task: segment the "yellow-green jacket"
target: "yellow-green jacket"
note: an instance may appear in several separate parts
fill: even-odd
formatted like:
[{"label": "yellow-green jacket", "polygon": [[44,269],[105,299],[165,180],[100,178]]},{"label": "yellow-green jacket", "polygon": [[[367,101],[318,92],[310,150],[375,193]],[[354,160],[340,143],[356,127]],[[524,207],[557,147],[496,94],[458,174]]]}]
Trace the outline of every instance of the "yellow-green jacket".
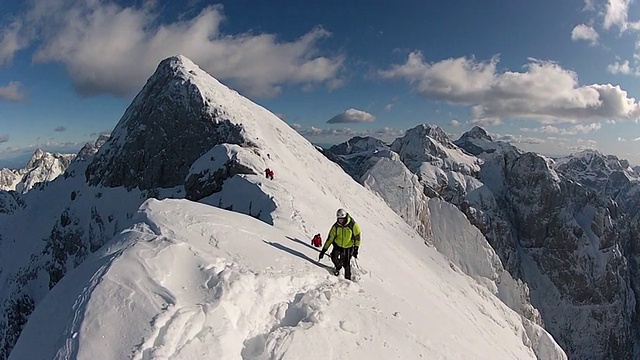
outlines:
[{"label": "yellow-green jacket", "polygon": [[326,251],[333,243],[342,248],[352,248],[354,245],[359,247],[361,242],[361,233],[359,225],[347,213],[347,220],[344,226],[341,225],[337,222],[332,226],[322,251]]}]

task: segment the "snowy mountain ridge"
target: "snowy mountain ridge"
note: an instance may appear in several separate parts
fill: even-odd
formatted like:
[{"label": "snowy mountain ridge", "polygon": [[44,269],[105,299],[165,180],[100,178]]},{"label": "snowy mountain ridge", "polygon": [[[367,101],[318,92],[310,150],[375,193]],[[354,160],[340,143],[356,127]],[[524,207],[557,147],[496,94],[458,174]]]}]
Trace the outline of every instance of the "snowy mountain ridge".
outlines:
[{"label": "snowy mountain ridge", "polygon": [[[276,115],[223,86],[182,55],[164,60],[120,120],[109,139],[96,154],[72,163],[65,177],[59,177],[44,190],[19,196],[25,206],[10,214],[0,215],[0,272],[2,306],[0,356],[11,359],[40,358],[160,358],[191,359],[216,357],[221,359],[302,358],[472,358],[565,359],[563,352],[545,330],[513,311],[434,249],[381,199],[357,183]],[[334,221],[335,209],[345,207],[364,229],[357,284],[327,273],[328,260],[317,263],[317,250],[307,243],[316,232],[326,233]],[[275,180],[266,180],[261,173],[267,165],[275,171]]]}]

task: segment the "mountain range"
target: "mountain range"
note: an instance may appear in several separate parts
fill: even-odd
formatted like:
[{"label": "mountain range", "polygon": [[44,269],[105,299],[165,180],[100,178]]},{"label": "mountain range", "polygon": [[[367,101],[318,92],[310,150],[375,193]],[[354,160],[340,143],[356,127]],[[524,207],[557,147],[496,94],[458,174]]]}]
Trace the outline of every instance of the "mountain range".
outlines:
[{"label": "mountain range", "polygon": [[[0,192],[0,359],[241,358],[245,359],[350,358],[444,358],[632,359],[638,357],[637,296],[637,203],[633,198],[639,176],[625,161],[592,152],[555,160],[493,140],[482,128],[474,128],[454,142],[437,126],[419,125],[388,145],[374,138],[355,138],[326,150],[315,147],[275,115],[215,80],[183,55],[164,59],[122,116],[110,135],[84,147],[57,176],[46,177],[40,191],[23,191],[28,185]],[[318,251],[309,244],[313,234],[327,232],[339,207],[345,207],[363,229],[363,242],[354,282],[329,274],[329,261],[317,261]],[[272,181],[262,175],[267,166],[276,172]]]},{"label": "mountain range", "polygon": [[[634,359],[638,357],[638,294],[637,227],[639,176],[626,161],[591,150],[556,159],[529,152],[524,152],[507,143],[493,140],[483,129],[476,127],[452,142],[438,126],[421,125],[407,131],[405,136],[388,145],[370,138],[355,138],[326,150],[328,157],[335,160],[357,181],[376,192],[414,227],[434,228],[434,214],[417,219],[415,215],[424,212],[424,201],[431,205],[434,199],[440,199],[456,206],[481,233],[500,260],[495,268],[498,273],[503,266],[518,285],[522,284],[520,300],[529,297],[540,318],[540,322],[554,337],[572,359]],[[380,180],[388,174],[402,174],[403,179],[411,179],[411,198],[416,199],[423,193],[423,201],[408,202],[398,197],[398,189],[379,185]],[[522,302],[510,302],[514,295],[497,292],[498,296],[513,309],[533,320],[538,315]],[[458,250],[451,250],[448,239],[441,245],[443,234],[432,234],[436,248],[453,259]],[[390,171],[376,168],[392,162],[396,170]]]}]

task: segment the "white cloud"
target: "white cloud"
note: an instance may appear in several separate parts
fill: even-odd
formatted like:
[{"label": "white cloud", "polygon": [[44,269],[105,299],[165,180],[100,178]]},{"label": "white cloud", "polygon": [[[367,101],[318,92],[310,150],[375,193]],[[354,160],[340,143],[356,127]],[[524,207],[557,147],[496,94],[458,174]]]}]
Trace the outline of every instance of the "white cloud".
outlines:
[{"label": "white cloud", "polygon": [[631,141],[637,142],[635,141],[640,141],[640,137],[636,138],[635,138]]},{"label": "white cloud", "polygon": [[394,104],[395,103],[390,103],[386,105],[385,104],[384,111],[389,111],[393,108]]},{"label": "white cloud", "polygon": [[26,94],[21,90],[22,85],[18,82],[11,82],[5,86],[0,86],[0,100],[4,100],[16,102],[24,100],[26,98]]},{"label": "white cloud", "polygon": [[0,136],[0,143],[4,143],[8,142],[10,138],[9,134],[3,134],[1,135]]},{"label": "white cloud", "polygon": [[595,6],[594,1],[596,0],[584,0],[585,5],[584,8],[585,11],[591,11],[595,10]]},{"label": "white cloud", "polygon": [[349,136],[347,137],[362,136],[370,136],[380,138],[399,137],[405,135],[405,130],[402,130],[386,127],[378,129],[369,129],[357,131],[350,128],[339,128],[321,129],[313,126],[306,129],[295,129],[304,136],[325,137],[342,137]]},{"label": "white cloud", "polygon": [[327,123],[360,123],[371,122],[375,121],[375,116],[367,112],[351,108],[342,113],[338,114],[327,121]]},{"label": "white cloud", "polygon": [[575,41],[584,40],[589,42],[593,45],[597,44],[599,40],[599,35],[596,30],[592,27],[584,24],[579,24],[573,28],[571,36],[572,40]]},{"label": "white cloud", "polygon": [[626,142],[627,140],[625,138],[619,137],[617,139],[618,142]]},{"label": "white cloud", "polygon": [[[123,7],[111,1],[86,1],[50,0],[45,2],[36,2],[28,14],[21,18],[23,32],[17,43],[29,42],[38,44],[34,57],[34,62],[59,62],[65,65],[77,90],[86,95],[105,93],[127,96],[137,91],[162,59],[177,54],[184,54],[216,78],[227,81],[250,96],[267,97],[276,96],[286,84],[302,85],[323,84],[331,88],[342,85],[338,75],[345,56],[321,56],[317,43],[332,34],[321,28],[316,28],[290,42],[279,40],[274,34],[223,34],[219,27],[225,19],[220,6],[209,6],[193,17],[185,17],[170,23],[162,23],[161,15],[151,1],[137,7]],[[0,59],[9,60],[20,46],[3,46]],[[13,35],[13,27],[2,31]],[[10,35],[3,41],[11,45]]]},{"label": "white cloud", "polygon": [[2,65],[11,62],[14,54],[21,49],[26,45],[19,35],[19,31],[21,30],[21,22],[17,21],[14,21],[7,27],[3,29],[0,29],[0,65]]},{"label": "white cloud", "polygon": [[477,118],[470,120],[470,124],[476,125],[482,127],[496,126],[502,124],[502,120],[500,118],[496,117],[485,117],[483,118]]},{"label": "white cloud", "polygon": [[504,135],[491,136],[496,140],[505,141],[511,143],[537,144],[540,144],[545,143],[545,140],[543,139],[532,137],[526,137],[519,135],[506,134]]},{"label": "white cloud", "polygon": [[450,121],[450,125],[456,127],[460,126],[461,124],[458,120],[454,119]]},{"label": "white cloud", "polygon": [[601,123],[592,123],[585,125],[579,124],[572,126],[568,128],[561,128],[554,126],[550,125],[546,125],[536,128],[520,128],[521,131],[526,132],[530,132],[550,134],[567,135],[576,135],[579,133],[587,133],[599,130],[602,126]]},{"label": "white cloud", "polygon": [[629,7],[632,1],[630,0],[608,0],[605,11],[603,27],[608,30],[613,26],[619,27],[621,32],[623,32],[629,29],[640,30],[640,22],[629,22],[628,17]]},{"label": "white cloud", "polygon": [[620,63],[616,61],[616,62],[607,66],[607,71],[608,71],[613,74],[623,74],[627,75],[631,73],[632,71],[630,64],[628,60],[623,61],[625,62]]},{"label": "white cloud", "polygon": [[497,56],[486,62],[478,62],[474,59],[463,58],[449,59],[434,63],[426,63],[418,50],[410,54],[405,64],[394,65],[390,69],[378,72],[382,77],[390,79],[403,79],[412,84],[416,92],[429,99],[442,100],[455,104],[472,105],[472,114],[475,119],[498,118],[506,117],[535,119],[543,123],[574,122],[586,120],[635,119],[640,116],[640,106],[634,98],[627,97],[627,93],[618,86],[607,84],[595,84],[579,86],[577,74],[570,70],[564,69],[555,63],[530,59],[523,72],[506,71],[501,73],[496,72]]}]

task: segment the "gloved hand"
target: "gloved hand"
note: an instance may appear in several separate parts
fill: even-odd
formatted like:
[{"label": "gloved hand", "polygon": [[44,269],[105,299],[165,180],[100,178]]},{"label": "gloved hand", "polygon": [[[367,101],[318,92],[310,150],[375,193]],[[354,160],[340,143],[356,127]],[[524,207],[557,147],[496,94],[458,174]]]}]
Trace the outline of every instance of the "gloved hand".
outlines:
[{"label": "gloved hand", "polygon": [[354,246],[353,251],[353,257],[357,259],[358,257],[358,251],[359,247],[358,246]]},{"label": "gloved hand", "polygon": [[325,251],[324,250],[320,252],[319,256],[319,260],[322,260],[325,254]]}]

